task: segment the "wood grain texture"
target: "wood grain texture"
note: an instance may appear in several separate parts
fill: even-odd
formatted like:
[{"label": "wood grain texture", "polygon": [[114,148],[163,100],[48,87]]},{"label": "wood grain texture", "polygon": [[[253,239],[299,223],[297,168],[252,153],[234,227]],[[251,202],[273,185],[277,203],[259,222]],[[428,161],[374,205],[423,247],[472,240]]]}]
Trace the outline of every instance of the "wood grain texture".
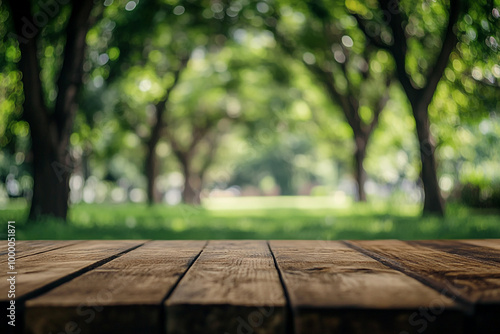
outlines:
[{"label": "wood grain texture", "polygon": [[477,260],[491,264],[496,265],[500,264],[500,247],[497,249],[458,241],[450,240],[426,240],[424,241],[406,241],[411,245],[423,246],[448,253],[466,257],[475,260]]},{"label": "wood grain texture", "polygon": [[160,333],[163,325],[162,312],[164,299],[203,248],[205,241],[152,241],[64,284],[26,303],[27,333],[39,334],[51,332],[55,333],[64,332],[67,325],[72,326],[81,334],[118,333]]},{"label": "wood grain texture", "polygon": [[[22,240],[20,241],[16,241],[16,259],[22,258],[28,256],[44,253],[53,250],[73,245],[83,241],[61,241],[39,240]],[[1,246],[0,259],[0,263],[7,262],[7,256],[3,256],[8,253],[7,248],[7,242],[3,241]]]},{"label": "wood grain texture", "polygon": [[[340,242],[334,241],[270,241],[210,241],[115,241],[18,241],[17,278],[17,333],[172,333],[176,334],[193,333],[286,333],[295,334],[308,333],[377,334],[434,333],[473,334],[496,333],[500,327],[500,240],[486,239],[482,240],[405,241],[389,240]],[[0,326],[0,333],[11,333],[4,320]],[[8,281],[0,281],[0,291],[8,291]],[[5,293],[0,298],[0,307],[6,307],[7,297]],[[24,319],[27,325],[26,332],[23,327]]]},{"label": "wood grain texture", "polygon": [[460,242],[468,244],[475,245],[481,247],[493,248],[499,250],[500,250],[500,239],[477,239],[473,240],[459,240]]},{"label": "wood grain texture", "polygon": [[471,303],[500,303],[500,266],[473,259],[469,257],[453,254],[423,246],[416,242],[407,242],[392,240],[375,240],[373,241],[349,241],[353,244],[366,250],[406,272],[418,278],[439,290],[447,290],[458,298]]},{"label": "wood grain texture", "polygon": [[167,334],[193,333],[284,333],[285,319],[285,299],[277,270],[268,246],[265,241],[210,241],[197,260],[189,270],[166,302],[166,318]]},{"label": "wood grain texture", "polygon": [[[475,250],[471,255],[461,255],[453,254],[450,247],[440,246],[449,250],[443,251],[423,246],[425,244],[429,246],[429,242],[419,242],[381,241],[351,241],[350,243],[363,249],[374,257],[379,259],[438,290],[451,295],[455,300],[470,304],[470,333],[493,333],[492,328],[500,328],[500,273],[500,267],[489,255],[486,262],[484,252]],[[474,259],[475,255],[484,259]],[[456,253],[463,253],[459,249]]]},{"label": "wood grain texture", "polygon": [[[17,260],[16,265],[17,272],[16,293],[16,300],[21,301],[28,295],[53,283],[69,275],[74,274],[82,270],[110,257],[138,246],[144,241],[88,241],[84,243],[77,244],[47,252],[21,258]],[[8,283],[6,280],[0,280],[0,291],[7,291]],[[7,296],[3,293],[0,298],[0,302],[7,302]]]},{"label": "wood grain texture", "polygon": [[[366,256],[340,242],[332,241],[271,241],[270,244],[288,292],[293,314],[296,333],[397,333],[404,331],[415,333],[425,326],[426,333],[442,333],[446,328],[455,333],[460,333],[464,318],[461,313],[461,307],[451,300],[417,281]],[[419,308],[430,308],[440,315],[433,321],[426,321],[424,315],[419,313]]]}]

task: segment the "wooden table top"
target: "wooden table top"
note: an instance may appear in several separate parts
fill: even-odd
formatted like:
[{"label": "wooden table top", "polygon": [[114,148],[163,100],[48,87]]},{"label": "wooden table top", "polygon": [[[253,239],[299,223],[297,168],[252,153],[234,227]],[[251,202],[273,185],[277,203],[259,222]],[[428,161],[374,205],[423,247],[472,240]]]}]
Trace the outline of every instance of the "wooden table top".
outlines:
[{"label": "wooden table top", "polygon": [[[246,333],[343,333],[397,333],[500,333],[500,239],[479,240],[402,241],[394,240],[358,241],[268,241],[261,240],[167,241],[18,241],[16,245],[16,332],[42,334],[55,333],[183,333]],[[4,278],[0,282],[0,303],[3,310],[10,304],[7,294],[11,283]],[[0,242],[0,263],[4,273],[8,272],[7,242]],[[7,333],[13,330],[2,316],[1,333]]]}]

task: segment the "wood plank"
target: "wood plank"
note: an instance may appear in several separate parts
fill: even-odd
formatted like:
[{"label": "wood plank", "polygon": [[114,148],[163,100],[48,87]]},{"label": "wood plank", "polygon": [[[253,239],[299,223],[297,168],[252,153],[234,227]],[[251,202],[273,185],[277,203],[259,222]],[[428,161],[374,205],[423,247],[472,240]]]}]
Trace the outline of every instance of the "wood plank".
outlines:
[{"label": "wood plank", "polygon": [[377,257],[426,282],[437,289],[447,289],[458,298],[473,303],[500,303],[500,266],[483,262],[462,256],[431,249],[417,244],[393,240],[375,240],[373,241],[350,241],[350,243],[362,248]]},{"label": "wood plank", "polygon": [[194,333],[285,333],[285,299],[278,273],[266,241],[242,241],[210,241],[194,264],[186,274],[166,302],[166,319],[167,333],[175,334]]},{"label": "wood plank", "polygon": [[70,281],[26,303],[26,313],[27,333],[39,334],[64,332],[67,323],[74,327],[73,331],[81,334],[90,333],[160,333],[163,325],[162,312],[164,299],[201,251],[206,241],[152,241]]},{"label": "wood plank", "polygon": [[500,328],[500,285],[500,266],[487,261],[475,260],[468,256],[462,256],[429,248],[418,244],[399,241],[377,240],[379,241],[349,241],[352,245],[383,262],[401,270],[407,274],[420,280],[440,291],[445,290],[452,294],[455,299],[474,304],[474,312],[472,316],[472,325],[476,333],[491,333],[491,328]]},{"label": "wood plank", "polygon": [[[425,326],[425,333],[442,333],[446,330],[455,333],[463,333],[462,329],[465,318],[462,313],[462,307],[443,295],[396,270],[392,269],[338,241],[271,241],[270,245],[283,277],[294,317],[295,333],[416,333]],[[426,320],[425,316],[430,316],[433,321]]]},{"label": "wood plank", "polygon": [[[2,333],[24,333],[24,303],[26,299],[36,296],[106,261],[119,254],[141,245],[145,241],[89,241],[80,243],[38,254],[21,258],[16,261],[16,327],[7,326],[7,322],[2,322],[0,329]],[[0,308],[6,308],[9,302],[7,294],[2,294],[0,298]],[[8,291],[9,282],[6,280],[0,280],[0,291]]]},{"label": "wood plank", "polygon": [[[36,291],[56,282],[66,276],[74,274],[110,257],[141,245],[145,241],[90,241],[73,245],[48,252],[18,259],[16,263],[17,274],[16,291],[16,300],[20,301]],[[0,291],[7,291],[9,284],[6,280],[0,280]],[[2,294],[0,298],[0,302],[7,302],[7,295]]]},{"label": "wood plank", "polygon": [[[83,241],[71,240],[73,241],[34,240],[22,240],[20,241],[16,241],[16,259],[24,257],[38,254],[65,247],[79,243]],[[2,252],[0,252],[0,255],[6,255],[8,253],[7,248],[7,241],[2,242]],[[2,256],[0,259],[0,263],[7,262],[7,256]]]},{"label": "wood plank", "polygon": [[452,240],[427,240],[423,241],[406,241],[411,245],[418,245],[434,249],[448,253],[466,257],[495,265],[500,264],[500,247],[497,249],[492,248],[470,243]]},{"label": "wood plank", "polygon": [[477,239],[473,240],[459,240],[460,242],[478,246],[482,247],[486,247],[493,248],[499,250],[500,250],[500,239]]}]

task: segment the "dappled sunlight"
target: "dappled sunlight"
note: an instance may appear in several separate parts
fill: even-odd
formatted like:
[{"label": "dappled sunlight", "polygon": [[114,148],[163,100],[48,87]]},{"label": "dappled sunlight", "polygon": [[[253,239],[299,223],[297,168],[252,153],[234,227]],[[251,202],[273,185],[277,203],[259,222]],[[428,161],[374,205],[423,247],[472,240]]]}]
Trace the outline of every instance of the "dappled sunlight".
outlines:
[{"label": "dappled sunlight", "polygon": [[271,196],[255,197],[232,197],[208,198],[203,200],[203,207],[210,211],[216,211],[251,210],[255,212],[268,209],[287,209],[310,210],[333,209],[344,209],[352,206],[352,199],[341,193],[337,193],[332,196],[325,197],[305,196],[281,196],[275,197]]},{"label": "dappled sunlight", "polygon": [[[466,207],[484,209],[485,220],[477,219],[466,230],[473,234],[490,231],[488,210],[497,211],[500,201],[500,126],[498,92],[500,82],[498,4],[482,0],[464,6],[463,1],[372,2],[352,1],[222,1],[202,0],[143,1],[131,0],[79,1],[71,5],[48,7],[40,2],[27,7],[18,1],[10,0],[0,8],[0,154],[0,207],[25,221],[22,203],[29,203],[31,222],[68,220],[67,228],[96,229],[123,227],[123,235],[179,236],[252,237],[278,236],[330,239],[357,236],[453,235],[465,218],[441,220],[433,216],[476,217]],[[417,224],[406,232],[400,230],[405,223]]]}]

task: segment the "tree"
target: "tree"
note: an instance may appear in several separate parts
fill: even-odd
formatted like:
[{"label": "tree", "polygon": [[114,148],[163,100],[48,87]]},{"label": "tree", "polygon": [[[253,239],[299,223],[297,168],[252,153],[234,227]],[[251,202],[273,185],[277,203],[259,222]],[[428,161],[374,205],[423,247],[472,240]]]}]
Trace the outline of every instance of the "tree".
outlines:
[{"label": "tree", "polygon": [[[175,126],[164,127],[166,137],[172,148],[174,154],[181,166],[181,170],[184,177],[184,185],[182,193],[182,199],[185,204],[200,205],[200,195],[202,188],[205,175],[213,161],[220,138],[222,133],[216,130],[218,124],[223,124],[222,120],[228,116],[223,116],[210,119],[206,119],[201,122],[197,122],[191,125],[192,133],[190,140],[182,145],[172,130]],[[206,151],[200,163],[196,164],[195,159],[200,159],[200,147],[203,142],[207,146]],[[201,116],[204,112],[202,111],[198,113]]]},{"label": "tree", "polygon": [[181,73],[188,63],[188,58],[180,60],[178,68],[174,71],[174,78],[170,87],[166,89],[165,95],[160,100],[154,107],[153,124],[149,138],[146,143],[147,151],[146,155],[145,170],[147,181],[147,192],[148,202],[151,204],[159,202],[159,198],[155,183],[159,170],[157,154],[156,153],[156,149],[164,133],[165,125],[164,120],[165,114],[172,90],[176,87],[179,81]]},{"label": "tree", "polygon": [[[460,0],[451,0],[448,12],[448,20],[444,35],[441,40],[441,47],[437,50],[437,55],[432,66],[428,66],[426,61],[425,72],[413,77],[408,72],[409,47],[409,43],[421,43],[425,42],[425,37],[415,33],[418,28],[415,23],[418,18],[417,14],[411,15],[409,10],[405,12],[398,0],[379,0],[379,6],[385,19],[384,23],[370,27],[363,15],[354,14],[359,26],[363,31],[370,42],[380,48],[388,51],[395,60],[397,77],[402,86],[411,105],[415,122],[420,148],[421,165],[422,165],[421,175],[424,191],[424,213],[430,213],[444,215],[445,205],[440,189],[436,172],[435,145],[430,129],[430,123],[428,110],[439,82],[448,64],[449,57],[457,42],[457,35],[454,27],[459,18],[460,12]],[[428,6],[426,12],[422,15],[429,15],[431,10]],[[391,33],[388,38],[387,31],[381,28],[387,28]],[[422,56],[423,60],[429,57]]]},{"label": "tree", "polygon": [[66,27],[60,30],[58,37],[65,39],[63,58],[56,84],[57,95],[52,106],[44,98],[44,84],[41,79],[39,40],[43,40],[43,27],[49,22],[49,18],[60,17],[62,9],[55,1],[52,6],[47,5],[38,7],[38,12],[33,15],[31,2],[27,0],[9,0],[15,33],[19,46],[21,57],[18,65],[21,72],[24,92],[23,118],[30,126],[33,157],[33,194],[29,218],[33,219],[41,215],[49,215],[65,219],[68,211],[69,181],[73,164],[68,150],[74,119],[78,109],[78,93],[82,83],[83,65],[85,56],[86,36],[96,17],[91,14],[94,7],[94,0],[73,1]]},{"label": "tree", "polygon": [[357,38],[358,32],[353,29],[352,25],[339,23],[348,20],[349,16],[340,6],[330,10],[326,9],[321,1],[307,2],[307,20],[302,25],[301,31],[294,39],[287,37],[292,29],[288,26],[286,30],[279,29],[279,25],[287,25],[275,11],[276,24],[270,24],[271,29],[274,33],[278,42],[289,55],[301,59],[303,63],[323,86],[332,103],[340,108],[354,135],[355,150],[354,155],[354,173],[357,186],[357,200],[366,201],[364,186],[366,179],[366,172],[363,165],[369,140],[378,123],[380,114],[389,98],[388,91],[391,81],[392,73],[385,71],[373,71],[373,62],[379,63],[377,49],[370,45],[363,45],[362,38]]},{"label": "tree", "polygon": [[[182,199],[184,203],[196,205],[200,204],[200,196],[207,172],[215,160],[218,148],[222,137],[231,130],[234,124],[243,122],[240,103],[237,96],[239,83],[234,72],[229,75],[229,58],[232,53],[227,46],[219,52],[207,52],[202,48],[198,48],[186,71],[183,81],[178,87],[173,98],[166,107],[162,101],[160,107],[169,109],[163,117],[162,134],[168,143],[184,177]],[[204,77],[209,77],[211,80],[199,80]]]},{"label": "tree", "polygon": [[[174,4],[169,4],[159,1],[152,0],[139,4],[135,10],[133,20],[148,20],[146,28],[142,25],[137,29],[131,28],[129,23],[125,20],[119,22],[113,34],[113,40],[110,46],[118,48],[121,54],[119,61],[114,64],[110,72],[111,81],[128,80],[137,82],[144,99],[148,103],[134,106],[130,103],[130,108],[139,108],[144,110],[131,112],[138,114],[149,108],[152,112],[146,116],[149,129],[148,135],[142,137],[146,153],[144,166],[144,170],[147,180],[147,192],[149,204],[160,201],[155,185],[160,169],[158,158],[156,152],[157,145],[169,130],[170,125],[166,120],[171,112],[169,100],[183,73],[194,50],[198,49],[216,53],[221,49],[227,38],[228,29],[234,21],[235,17],[225,17],[223,12],[208,18],[205,11],[210,10],[206,2],[179,1]],[[135,122],[128,127],[138,130],[143,124]],[[130,39],[130,34],[143,37]],[[177,150],[176,158],[181,154]],[[176,136],[170,136],[174,141]]]}]

